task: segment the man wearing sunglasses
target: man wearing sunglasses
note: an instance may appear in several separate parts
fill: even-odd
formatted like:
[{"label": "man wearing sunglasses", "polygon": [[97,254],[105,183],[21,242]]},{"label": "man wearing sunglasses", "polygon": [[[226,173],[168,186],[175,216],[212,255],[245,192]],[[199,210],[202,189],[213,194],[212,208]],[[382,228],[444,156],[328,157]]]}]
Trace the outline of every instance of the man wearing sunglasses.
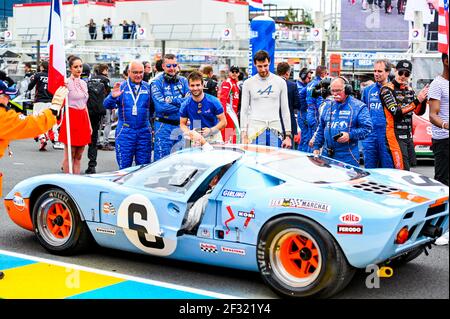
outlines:
[{"label": "man wearing sunglasses", "polygon": [[395,79],[391,82],[383,86],[380,91],[380,99],[385,111],[386,119],[386,142],[388,150],[388,155],[392,158],[393,168],[410,170],[410,167],[416,165],[416,159],[412,135],[412,116],[413,112],[419,115],[425,114],[428,90],[428,85],[423,88],[416,97],[414,90],[409,85],[409,81],[412,70],[412,62],[405,60],[400,60],[396,66]]},{"label": "man wearing sunglasses", "polygon": [[383,106],[380,99],[380,90],[384,85],[388,83],[388,77],[392,69],[390,61],[385,60],[377,60],[374,64],[374,77],[375,83],[367,87],[363,90],[361,100],[368,106],[373,126],[373,130],[365,140],[363,140],[364,152],[364,162],[365,168],[392,168],[393,164],[389,149],[386,146],[386,119]]},{"label": "man wearing sunglasses", "polygon": [[238,120],[239,116],[238,111],[240,96],[240,90],[238,84],[240,71],[238,66],[234,65],[230,67],[229,76],[226,81],[222,82],[220,93],[220,101],[224,110],[226,116],[227,122],[227,126],[222,131],[222,136],[225,143],[229,142],[236,143],[236,124],[239,125]]},{"label": "man wearing sunglasses", "polygon": [[154,162],[170,154],[177,144],[182,149],[182,133],[180,129],[180,119],[179,114],[181,105],[186,98],[189,92],[189,86],[186,78],[178,75],[178,65],[175,54],[166,54],[163,59],[163,66],[164,72],[161,76],[154,78],[151,84],[152,97],[155,107],[155,121]]}]

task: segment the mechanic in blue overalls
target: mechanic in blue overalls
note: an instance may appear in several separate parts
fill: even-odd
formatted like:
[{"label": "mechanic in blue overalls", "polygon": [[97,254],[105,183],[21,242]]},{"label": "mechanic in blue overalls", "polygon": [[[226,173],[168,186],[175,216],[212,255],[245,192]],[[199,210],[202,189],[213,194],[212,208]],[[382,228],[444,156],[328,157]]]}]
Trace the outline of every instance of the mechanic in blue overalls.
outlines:
[{"label": "mechanic in blue overalls", "polygon": [[[317,128],[319,119],[319,109],[323,102],[323,97],[321,96],[317,97],[313,97],[313,92],[318,84],[328,75],[328,69],[324,66],[317,66],[315,73],[315,78],[307,85],[306,92],[307,114],[306,116],[308,128],[310,133],[308,137],[310,140]],[[307,151],[311,151],[311,147],[307,147]]]},{"label": "mechanic in blue overalls", "polygon": [[182,133],[179,127],[180,123],[179,116],[180,107],[182,103],[188,95],[189,91],[189,87],[187,79],[178,75],[178,66],[176,56],[172,54],[166,54],[163,59],[163,65],[164,73],[153,81],[151,85],[152,96],[155,107],[155,130],[154,153],[154,162],[168,155],[172,152],[181,148],[183,144]]},{"label": "mechanic in blue overalls", "polygon": [[144,73],[144,68],[142,62],[138,61],[132,61],[129,66],[128,71],[128,79],[121,83],[116,83],[111,92],[104,101],[104,107],[108,109],[118,108],[118,122],[115,134],[116,159],[120,169],[131,167],[134,159],[136,165],[147,164],[151,162],[151,145],[152,137],[150,121],[150,102],[151,96],[150,87],[148,83],[142,81]]},{"label": "mechanic in blue overalls", "polygon": [[321,112],[317,131],[313,146],[313,152],[315,156],[318,156],[322,147],[322,154],[329,157],[355,166],[359,166],[359,154],[358,141],[366,138],[372,129],[372,124],[369,111],[366,105],[352,96],[352,88],[341,76],[332,80],[331,89],[334,99],[333,103],[325,103]]},{"label": "mechanic in blue overalls", "polygon": [[365,88],[363,91],[361,100],[368,106],[373,126],[373,130],[363,142],[364,154],[364,162],[365,168],[393,168],[394,166],[391,156],[388,154],[386,138],[386,118],[383,106],[380,99],[380,90],[388,81],[388,77],[391,70],[391,65],[389,61],[385,60],[377,60],[374,64],[374,77],[375,83]]},{"label": "mechanic in blue overalls", "polygon": [[312,75],[313,71],[306,68],[302,68],[300,72],[300,80],[296,82],[300,98],[300,107],[298,113],[297,119],[298,125],[301,131],[301,137],[300,142],[298,146],[298,150],[306,152],[309,151],[308,142],[311,136],[311,133],[308,127],[307,122],[307,109],[308,109],[306,100],[307,90],[307,85],[312,81]]}]

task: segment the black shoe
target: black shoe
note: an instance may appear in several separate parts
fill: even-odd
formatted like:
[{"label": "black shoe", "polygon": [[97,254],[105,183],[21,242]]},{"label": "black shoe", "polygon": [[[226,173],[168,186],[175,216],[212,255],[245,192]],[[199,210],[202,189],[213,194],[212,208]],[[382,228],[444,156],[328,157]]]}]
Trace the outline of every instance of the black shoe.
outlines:
[{"label": "black shoe", "polygon": [[84,171],[86,172],[84,173],[89,174],[95,174],[96,172],[96,171],[95,167],[90,167]]}]

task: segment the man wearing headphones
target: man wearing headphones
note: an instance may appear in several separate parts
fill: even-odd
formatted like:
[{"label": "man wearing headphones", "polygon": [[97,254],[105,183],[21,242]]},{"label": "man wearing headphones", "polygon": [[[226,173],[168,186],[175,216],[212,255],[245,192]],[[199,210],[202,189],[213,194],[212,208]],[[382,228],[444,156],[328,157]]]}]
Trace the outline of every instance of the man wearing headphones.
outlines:
[{"label": "man wearing headphones", "polygon": [[174,146],[179,142],[181,148],[183,134],[180,129],[180,119],[179,114],[181,105],[188,95],[189,91],[189,87],[187,79],[178,75],[178,66],[176,56],[172,54],[166,54],[163,59],[163,67],[164,71],[163,75],[155,78],[151,84],[152,98],[155,105],[155,121],[154,162],[170,154]]},{"label": "man wearing headphones", "polygon": [[306,100],[307,90],[307,85],[312,81],[312,75],[313,71],[307,68],[303,68],[300,72],[300,79],[297,83],[297,89],[299,93],[300,99],[300,107],[298,113],[297,119],[298,125],[301,131],[301,137],[299,145],[298,150],[306,152],[310,150],[308,143],[311,137],[311,133],[307,123],[307,110],[308,108]]},{"label": "man wearing headphones", "polygon": [[355,166],[359,166],[359,154],[358,141],[365,139],[372,129],[372,124],[369,111],[366,105],[352,96],[352,87],[345,78],[337,77],[331,81],[331,90],[334,100],[332,103],[325,103],[320,116],[313,147],[313,152],[315,156],[319,155],[322,145],[323,147],[322,153],[326,156]]}]

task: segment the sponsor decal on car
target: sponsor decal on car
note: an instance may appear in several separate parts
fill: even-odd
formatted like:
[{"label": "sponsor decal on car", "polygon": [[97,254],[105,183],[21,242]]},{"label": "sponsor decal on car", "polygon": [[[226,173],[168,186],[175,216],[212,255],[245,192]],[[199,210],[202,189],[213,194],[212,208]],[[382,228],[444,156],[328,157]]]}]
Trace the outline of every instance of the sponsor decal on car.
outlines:
[{"label": "sponsor decal on car", "polygon": [[22,193],[16,192],[18,193],[15,193],[12,201],[17,210],[22,211],[25,209],[26,204],[24,199],[21,194]]},{"label": "sponsor decal on car", "polygon": [[289,198],[286,198],[282,199],[272,199],[270,202],[269,207],[275,207],[294,208],[314,210],[324,212],[329,212],[331,208],[331,206],[327,204],[309,200]]},{"label": "sponsor decal on car", "polygon": [[115,212],[115,208],[112,203],[106,203],[108,202],[104,203],[103,204],[103,213],[107,214],[111,214],[115,215],[116,211]]},{"label": "sponsor decal on car", "polygon": [[254,210],[249,211],[251,212],[238,211],[238,216],[241,217],[246,218],[245,222],[244,223],[244,229],[247,228],[250,221],[255,218],[255,214]]},{"label": "sponsor decal on car", "polygon": [[217,246],[212,244],[202,243],[200,243],[200,249],[205,252],[212,253],[218,254]]},{"label": "sponsor decal on car", "polygon": [[363,226],[361,225],[338,225],[337,228],[337,233],[340,234],[355,234],[359,235],[363,234]]},{"label": "sponsor decal on car", "polygon": [[226,197],[237,198],[244,198],[246,194],[246,192],[245,191],[241,191],[229,190],[226,189],[222,191],[222,196]]},{"label": "sponsor decal on car", "polygon": [[239,255],[244,256],[246,255],[246,251],[244,249],[240,249],[227,247],[222,246],[221,249],[222,252],[227,253],[235,254]]},{"label": "sponsor decal on car", "polygon": [[358,224],[362,221],[362,217],[360,215],[352,213],[348,213],[344,214],[341,214],[339,218],[342,223],[349,224]]},{"label": "sponsor decal on car", "polygon": [[199,231],[199,235],[204,238],[210,238],[211,236],[211,234],[209,230],[205,228],[201,228]]},{"label": "sponsor decal on car", "polygon": [[114,229],[110,229],[97,227],[96,230],[97,233],[108,234],[106,235],[111,235],[115,236],[116,235],[116,231]]}]

